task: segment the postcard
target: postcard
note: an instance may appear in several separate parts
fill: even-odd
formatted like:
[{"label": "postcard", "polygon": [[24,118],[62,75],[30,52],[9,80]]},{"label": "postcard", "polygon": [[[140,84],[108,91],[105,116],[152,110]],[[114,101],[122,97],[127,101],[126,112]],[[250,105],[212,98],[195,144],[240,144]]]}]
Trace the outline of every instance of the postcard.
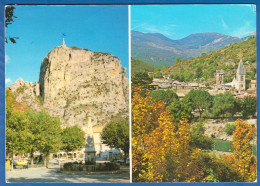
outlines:
[{"label": "postcard", "polygon": [[3,119],[1,127],[1,172],[0,179],[2,184],[49,184],[92,183],[143,184],[189,184],[193,185],[202,183],[213,184],[256,184],[259,173],[257,166],[258,162],[257,101],[257,87],[258,61],[257,46],[259,25],[258,2],[229,2],[221,1],[214,3],[203,0],[199,3],[191,0],[162,3],[158,1],[144,2],[109,2],[105,0],[98,2],[85,2],[78,0],[72,3],[65,0],[58,3],[47,1],[39,2],[11,0],[0,3],[2,11],[4,11],[0,38],[3,44],[0,54],[0,83],[2,99],[6,101],[0,103],[0,108],[4,111],[0,115]]}]

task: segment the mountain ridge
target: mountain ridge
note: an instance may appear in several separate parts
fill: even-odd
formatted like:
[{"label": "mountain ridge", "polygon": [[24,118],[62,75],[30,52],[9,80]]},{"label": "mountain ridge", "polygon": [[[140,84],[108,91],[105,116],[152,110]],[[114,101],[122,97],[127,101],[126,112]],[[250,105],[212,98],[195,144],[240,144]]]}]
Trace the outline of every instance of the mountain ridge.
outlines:
[{"label": "mountain ridge", "polygon": [[137,31],[131,31],[132,45],[131,47],[132,51],[132,57],[143,61],[160,68],[164,66],[168,66],[173,65],[176,58],[179,57],[183,59],[187,59],[198,56],[202,53],[206,53],[212,50],[216,50],[224,47],[236,42],[240,42],[244,39],[214,32],[194,33],[188,36],[181,39],[175,40],[169,38],[160,33],[144,33]]}]

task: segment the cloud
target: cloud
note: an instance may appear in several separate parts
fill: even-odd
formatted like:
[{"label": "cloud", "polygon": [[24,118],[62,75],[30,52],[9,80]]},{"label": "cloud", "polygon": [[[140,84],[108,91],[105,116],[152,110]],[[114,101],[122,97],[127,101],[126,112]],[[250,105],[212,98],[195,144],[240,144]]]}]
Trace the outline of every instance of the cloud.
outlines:
[{"label": "cloud", "polygon": [[131,30],[134,30],[141,27],[141,28],[147,24],[148,23],[142,23],[144,24],[136,25],[136,26],[131,28]]},{"label": "cloud", "polygon": [[[156,16],[151,19],[150,19],[145,22],[139,22],[138,20],[132,19],[131,20],[132,25],[136,25],[132,27],[131,26],[131,30],[140,31],[140,32],[149,33],[160,33],[164,35],[169,37],[173,36],[175,29],[176,25],[174,24],[164,24],[160,25],[160,23],[158,24],[156,20],[160,20],[162,18],[160,18],[161,16],[160,15],[156,15]],[[155,22],[156,22],[156,24],[152,24]]]},{"label": "cloud", "polygon": [[5,80],[5,84],[9,84],[13,82],[12,81],[10,78],[6,78]]},{"label": "cloud", "polygon": [[219,18],[221,19],[222,27],[227,30],[228,28],[229,30],[229,28],[225,22],[222,16]]},{"label": "cloud", "polygon": [[249,35],[253,32],[254,32],[256,28],[252,26],[250,21],[246,21],[242,24],[244,25],[242,26],[231,33],[232,36],[241,37],[239,38],[245,37]]},{"label": "cloud", "polygon": [[148,22],[145,23],[141,24],[140,24],[134,27],[132,27],[132,30],[140,31],[146,33],[160,33],[168,37],[172,37],[175,33],[176,26],[175,24],[159,25],[152,25],[148,24]]},{"label": "cloud", "polygon": [[8,63],[10,61],[10,57],[7,55],[5,55],[5,63]]}]

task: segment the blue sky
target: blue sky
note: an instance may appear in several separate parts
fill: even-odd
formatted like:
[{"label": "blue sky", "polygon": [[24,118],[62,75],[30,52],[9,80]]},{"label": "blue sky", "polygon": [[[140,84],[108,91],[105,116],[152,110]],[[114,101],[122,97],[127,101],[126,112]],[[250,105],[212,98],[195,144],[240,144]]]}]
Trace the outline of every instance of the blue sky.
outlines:
[{"label": "blue sky", "polygon": [[137,5],[131,6],[131,30],[140,31],[146,33],[160,33],[172,39],[180,39],[185,37],[193,33],[216,32],[237,37],[244,37],[249,35],[256,30],[256,14],[254,5],[236,5],[231,5]]},{"label": "blue sky", "polygon": [[[128,67],[128,6],[111,6],[99,5],[97,6],[16,6],[15,15],[18,17],[12,25],[9,25],[6,31],[7,35],[19,37],[16,44],[7,43],[6,48],[6,86],[10,85],[20,77],[27,81],[33,82],[38,81],[41,62],[49,51],[62,43],[63,33],[66,34],[65,41],[68,46],[76,46],[80,48],[86,48],[93,51],[108,52],[120,58],[123,67]],[[131,29],[147,33],[161,33],[172,39],[180,39],[193,33],[210,32],[216,32],[238,37],[245,37],[256,30],[256,13],[253,5],[131,5]]]},{"label": "blue sky", "polygon": [[118,57],[121,61],[122,66],[128,68],[128,6],[107,6],[101,5],[103,6],[16,6],[15,12],[14,12],[17,17],[12,25],[9,25],[6,31],[7,36],[15,36],[19,37],[16,44],[8,43],[6,46],[6,86],[8,87],[20,77],[26,81],[33,82],[38,81],[41,62],[51,49],[62,44],[63,33],[66,33],[65,40],[68,47],[75,46],[82,48],[86,48],[93,51],[102,52],[108,52]]}]

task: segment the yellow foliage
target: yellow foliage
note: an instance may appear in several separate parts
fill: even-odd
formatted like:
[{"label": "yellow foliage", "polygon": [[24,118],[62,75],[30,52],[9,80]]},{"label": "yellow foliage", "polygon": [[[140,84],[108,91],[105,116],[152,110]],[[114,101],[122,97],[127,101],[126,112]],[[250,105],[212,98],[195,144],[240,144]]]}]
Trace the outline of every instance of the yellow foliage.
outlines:
[{"label": "yellow foliage", "polygon": [[241,181],[246,182],[251,182],[256,180],[256,158],[254,154],[253,153],[253,148],[251,144],[251,142],[253,139],[255,135],[256,129],[250,125],[245,121],[239,119],[235,121],[236,125],[236,129],[233,133],[233,140],[232,147],[234,148],[233,152],[234,162],[236,168],[238,172],[241,176]]},{"label": "yellow foliage", "polygon": [[143,98],[140,94],[140,89],[135,89],[132,101],[132,142],[133,146],[132,150],[133,158],[133,181],[159,182],[172,181],[183,181],[192,182],[201,180],[203,172],[199,170],[197,158],[199,156],[200,150],[195,148],[192,149],[189,143],[191,138],[190,129],[190,125],[185,117],[178,125],[173,123],[171,116],[168,110],[166,110],[164,102],[159,101],[159,102],[153,100],[148,93]]},{"label": "yellow foliage", "polygon": [[236,120],[236,129],[233,133],[233,154],[229,156],[225,155],[221,158],[214,157],[209,154],[205,156],[206,152],[201,152],[201,150],[190,145],[191,141],[191,135],[190,124],[185,117],[178,123],[174,123],[168,110],[165,109],[165,103],[162,101],[156,101],[150,98],[148,90],[145,96],[141,96],[140,88],[133,89],[132,108],[132,152],[133,182],[207,182],[230,181],[246,181],[248,182],[256,180],[256,159],[252,151],[252,147],[251,142],[255,134],[255,128],[242,120]]}]

